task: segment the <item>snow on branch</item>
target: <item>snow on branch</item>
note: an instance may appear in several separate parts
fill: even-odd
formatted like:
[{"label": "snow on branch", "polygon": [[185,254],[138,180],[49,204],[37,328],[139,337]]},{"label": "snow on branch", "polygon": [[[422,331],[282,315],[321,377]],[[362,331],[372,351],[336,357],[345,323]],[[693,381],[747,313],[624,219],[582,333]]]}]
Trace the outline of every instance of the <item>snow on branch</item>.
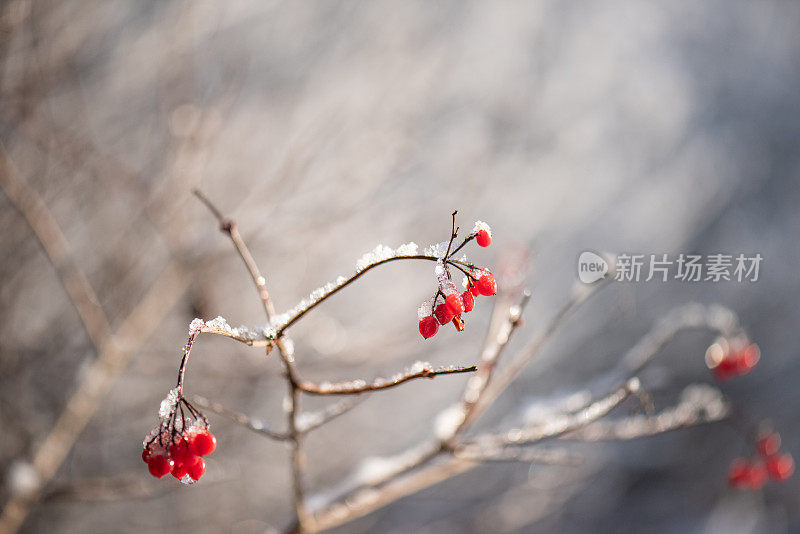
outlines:
[{"label": "snow on branch", "polygon": [[200,319],[194,319],[190,325],[190,332],[194,330],[198,333],[206,333],[220,335],[227,337],[246,344],[250,346],[263,347],[272,346],[276,338],[276,334],[273,328],[255,327],[251,329],[243,325],[235,328],[230,326],[221,315],[212,320],[204,322]]},{"label": "snow on branch", "polygon": [[481,446],[522,445],[560,436],[566,433],[580,428],[603,417],[640,389],[640,383],[638,378],[632,378],[624,385],[605,397],[594,402],[585,408],[575,413],[567,413],[552,417],[547,420],[534,424],[513,428],[507,431],[494,434],[485,434],[476,438],[473,443]]},{"label": "snow on branch", "polygon": [[720,421],[728,417],[731,410],[730,406],[718,389],[706,384],[691,384],[683,390],[678,404],[662,411],[654,416],[638,415],[615,420],[596,421],[579,430],[564,435],[561,439],[581,441],[601,441],[628,440],[655,435],[682,428]]},{"label": "snow on branch", "polygon": [[389,378],[375,378],[371,383],[361,379],[335,383],[325,382],[318,384],[307,381],[299,382],[298,387],[304,392],[316,395],[350,395],[387,389],[418,378],[428,378],[432,379],[440,375],[467,373],[477,371],[477,366],[452,366],[433,368],[426,362],[417,362],[408,369]]}]

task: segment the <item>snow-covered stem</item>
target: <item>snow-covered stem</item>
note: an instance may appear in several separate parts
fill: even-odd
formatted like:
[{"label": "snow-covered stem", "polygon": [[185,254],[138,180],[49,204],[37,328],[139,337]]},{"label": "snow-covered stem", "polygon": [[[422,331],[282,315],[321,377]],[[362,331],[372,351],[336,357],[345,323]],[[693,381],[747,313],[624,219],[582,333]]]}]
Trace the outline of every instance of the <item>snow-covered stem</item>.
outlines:
[{"label": "snow-covered stem", "polygon": [[458,448],[452,452],[457,459],[484,462],[517,462],[572,466],[581,465],[583,461],[582,457],[570,453],[564,449],[558,448],[515,447],[511,446],[497,447],[480,447],[472,445]]},{"label": "snow-covered stem", "polygon": [[731,413],[731,407],[719,390],[707,384],[692,384],[684,389],[679,402],[674,406],[667,408],[652,416],[640,415],[631,416],[615,420],[597,420],[581,429],[564,434],[560,439],[591,442],[602,441],[629,440],[663,433],[679,429],[725,420]]},{"label": "snow-covered stem", "polygon": [[262,275],[255,260],[240,234],[236,222],[224,216],[220,210],[200,191],[196,189],[192,191],[197,197],[213,214],[217,218],[221,230],[229,236],[237,252],[242,260],[245,264],[257,290],[269,323],[274,313],[274,309],[268,292],[266,288],[266,279]]},{"label": "snow-covered stem", "polygon": [[640,381],[636,378],[632,378],[623,386],[604,397],[593,402],[585,408],[575,413],[566,413],[536,424],[526,425],[499,432],[480,435],[468,442],[480,447],[499,447],[511,445],[516,446],[534,443],[547,439],[555,438],[577,429],[581,428],[603,417],[640,389]]},{"label": "snow-covered stem", "polygon": [[[451,439],[466,428],[474,419],[475,407],[491,381],[495,369],[499,361],[500,356],[510,340],[512,335],[521,323],[522,313],[531,297],[531,293],[525,289],[518,301],[506,308],[496,304],[493,313],[491,324],[499,324],[495,332],[488,332],[483,348],[477,373],[470,378],[463,392],[460,409],[460,417],[461,421],[450,430],[440,437],[445,441]],[[495,315],[506,314],[501,321],[494,321]]]},{"label": "snow-covered stem", "polygon": [[223,317],[218,317],[210,321],[206,321],[200,328],[200,334],[214,334],[226,337],[253,347],[266,347],[271,348],[275,343],[275,332],[269,329],[260,327],[250,328],[243,326],[232,328]]},{"label": "snow-covered stem", "polygon": [[539,353],[572,313],[600,290],[608,285],[610,279],[606,279],[592,286],[577,285],[570,299],[560,308],[543,329],[522,348],[511,357],[506,365],[495,374],[491,382],[483,391],[471,410],[471,419],[477,419],[518,376],[531,360]]},{"label": "snow-covered stem", "polygon": [[[377,267],[394,261],[413,260],[419,260],[436,262],[440,259],[436,255],[414,254],[401,254],[371,262],[348,277],[341,277],[327,289],[323,290],[320,295],[307,305],[300,308],[297,312],[290,314],[290,316],[278,326],[276,336],[281,338],[285,331],[296,323],[307,313],[338,292],[347,287],[369,271]],[[462,261],[450,259],[446,263],[460,270],[467,268],[471,269],[475,266]]]},{"label": "snow-covered stem", "polygon": [[195,405],[213,412],[224,417],[257,433],[268,437],[275,440],[284,441],[290,439],[286,434],[272,430],[269,425],[240,413],[229,409],[218,403],[198,395],[194,395],[192,399]]},{"label": "snow-covered stem", "polygon": [[353,409],[367,399],[369,395],[366,394],[361,396],[353,398],[345,398],[333,403],[321,410],[316,412],[304,412],[299,415],[297,427],[298,431],[305,434],[318,428]]},{"label": "snow-covered stem", "polygon": [[308,381],[299,382],[298,387],[304,392],[314,395],[356,395],[391,388],[412,380],[423,378],[432,379],[440,375],[467,373],[477,371],[477,366],[460,366],[433,368],[427,363],[418,362],[410,368],[389,378],[377,378],[369,383],[363,380],[355,380],[344,382],[316,384]]},{"label": "snow-covered stem", "polygon": [[[281,335],[277,335],[275,343],[280,354],[288,387],[288,400],[286,412],[287,422],[287,434],[291,447],[291,466],[293,486],[293,500],[298,530],[302,531],[307,520],[304,492],[303,471],[302,434],[298,431],[297,422],[300,406],[300,392],[297,375],[294,365],[293,353]],[[226,217],[222,213],[207,197],[195,189],[195,194],[208,208],[218,220],[222,232],[227,234],[246,266],[259,295],[264,309],[267,324],[271,324],[275,315],[274,306],[266,288],[266,282],[246,244],[239,233],[237,223]],[[267,345],[264,350],[268,354],[273,346]]]}]

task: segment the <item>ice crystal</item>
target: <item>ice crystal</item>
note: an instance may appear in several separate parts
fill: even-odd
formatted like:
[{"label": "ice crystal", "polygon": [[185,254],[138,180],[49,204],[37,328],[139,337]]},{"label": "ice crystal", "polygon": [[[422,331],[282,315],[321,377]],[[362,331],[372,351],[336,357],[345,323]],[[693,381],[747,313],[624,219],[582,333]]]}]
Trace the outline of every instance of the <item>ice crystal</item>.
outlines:
[{"label": "ice crystal", "polygon": [[204,325],[205,324],[203,320],[199,318],[194,318],[191,322],[189,326],[189,335],[194,335],[200,332]]},{"label": "ice crystal", "polygon": [[433,305],[434,297],[430,297],[424,301],[418,308],[418,317],[421,321],[425,317],[433,315]]},{"label": "ice crystal", "polygon": [[430,368],[430,362],[417,361],[410,367],[410,373],[413,374],[421,373],[425,370]]},{"label": "ice crystal", "polygon": [[161,419],[165,419],[170,416],[173,412],[180,398],[180,391],[176,388],[174,388],[169,391],[167,395],[161,402],[159,410],[159,416]]},{"label": "ice crystal", "polygon": [[431,256],[439,258],[443,258],[447,250],[450,241],[443,241],[429,246],[424,249],[423,254],[427,256]]},{"label": "ice crystal", "polygon": [[476,235],[480,230],[484,230],[488,233],[491,238],[492,236],[492,232],[490,226],[486,223],[482,221],[478,220],[479,221],[475,221],[473,229],[471,233]]}]

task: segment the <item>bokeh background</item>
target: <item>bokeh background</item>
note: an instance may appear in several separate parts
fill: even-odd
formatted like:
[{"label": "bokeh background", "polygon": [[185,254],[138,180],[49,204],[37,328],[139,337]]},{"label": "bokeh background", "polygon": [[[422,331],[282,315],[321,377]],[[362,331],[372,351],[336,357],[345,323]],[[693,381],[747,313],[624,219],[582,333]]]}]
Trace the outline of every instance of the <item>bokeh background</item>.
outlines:
[{"label": "bokeh background", "polygon": [[[259,324],[261,307],[238,257],[190,190],[197,186],[237,220],[260,263],[279,309],[287,309],[318,285],[352,271],[356,259],[377,244],[432,243],[447,238],[450,211],[458,208],[464,227],[479,218],[493,225],[495,244],[470,256],[489,266],[522,255],[533,298],[515,347],[527,340],[572,293],[577,255],[584,249],[648,253],[760,253],[764,258],[758,283],[619,283],[577,313],[485,418],[481,428],[503,429],[536,404],[577,389],[606,370],[659,318],[681,302],[720,302],[736,310],[763,352],[757,370],[724,388],[753,421],[769,419],[782,433],[786,450],[800,453],[797,406],[800,236],[800,4],[793,2],[702,1],[538,2],[117,2],[13,0],[0,7],[0,138],[16,171],[47,204],[116,330],[164,273],[172,273],[143,321],[152,327],[24,524],[22,532],[262,532],[284,527],[291,517],[287,449],[217,417],[211,418],[220,443],[202,483],[190,488],[148,476],[139,459],[142,437],[155,423],[158,404],[173,383],[189,320],[223,315],[233,324]],[[728,463],[747,447],[729,426],[718,424],[629,443],[582,446],[582,468],[488,465],[411,496],[335,531],[340,532],[781,532],[800,530],[799,478],[755,492],[732,492],[724,482]],[[0,503],[31,480],[26,466],[97,354],[41,246],[6,196],[0,199]],[[375,272],[316,310],[292,331],[300,372],[316,380],[370,377],[393,372],[419,359],[441,364],[477,361],[490,310],[482,301],[460,336],[448,329],[425,343],[416,332],[416,306],[432,291],[431,265],[394,264]],[[366,457],[396,453],[430,435],[433,415],[456,398],[466,378],[445,376],[378,394],[308,439],[308,482],[313,492],[334,484]],[[260,351],[210,336],[199,339],[189,370],[186,388],[277,425],[282,423],[280,366]],[[694,331],[671,343],[642,377],[659,407],[669,406],[689,382],[713,382],[701,360],[712,335]]]}]

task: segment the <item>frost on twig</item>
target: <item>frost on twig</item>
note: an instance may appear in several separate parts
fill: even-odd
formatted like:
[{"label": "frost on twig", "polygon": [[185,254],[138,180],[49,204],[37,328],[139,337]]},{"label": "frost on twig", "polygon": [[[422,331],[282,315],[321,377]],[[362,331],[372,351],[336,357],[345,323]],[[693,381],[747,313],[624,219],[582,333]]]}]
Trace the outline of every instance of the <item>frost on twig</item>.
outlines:
[{"label": "frost on twig", "polygon": [[321,410],[314,412],[306,412],[298,414],[297,419],[297,428],[298,432],[305,433],[309,432],[348,412],[365,400],[369,396],[365,395],[360,397],[344,399],[333,403]]},{"label": "frost on twig", "polygon": [[562,439],[582,441],[598,441],[627,440],[654,435],[682,428],[720,421],[730,416],[730,406],[718,389],[706,384],[691,384],[683,390],[678,404],[653,416],[638,415],[615,420],[604,420],[594,422],[581,429],[562,436]]},{"label": "frost on twig", "polygon": [[277,440],[286,440],[289,438],[285,434],[272,430],[269,425],[257,419],[252,418],[238,412],[229,409],[218,403],[201,396],[195,395],[193,398],[194,403],[199,406],[231,420],[255,432]]},{"label": "frost on twig", "polygon": [[584,426],[603,417],[640,389],[640,384],[638,378],[632,378],[624,385],[605,397],[598,400],[578,412],[562,414],[534,424],[513,428],[505,432],[483,435],[476,438],[473,443],[482,446],[519,445],[538,442],[545,439],[557,437],[566,433]]},{"label": "frost on twig", "polygon": [[573,466],[582,464],[582,458],[563,449],[527,447],[525,448],[508,446],[484,448],[475,446],[456,448],[453,454],[458,459],[481,462],[518,462]]},{"label": "frost on twig", "polygon": [[230,326],[221,315],[212,320],[207,321],[197,318],[190,323],[189,330],[190,334],[205,333],[220,335],[233,339],[251,346],[272,346],[276,337],[276,333],[274,329],[270,328],[258,327],[248,328],[243,325],[235,328]]},{"label": "frost on twig", "polygon": [[355,271],[351,276],[339,276],[333,281],[327,283],[317,288],[288,311],[275,315],[272,319],[272,326],[277,332],[281,333],[297,319],[310,309],[357,278],[365,272],[376,266],[389,261],[404,259],[427,259],[435,261],[435,257],[426,258],[418,255],[418,247],[416,243],[410,242],[393,248],[380,244],[357,260]]},{"label": "frost on twig", "polygon": [[389,378],[375,378],[370,382],[360,379],[337,383],[323,382],[319,384],[305,381],[298,384],[299,388],[307,393],[316,395],[357,394],[385,389],[419,378],[434,378],[439,375],[467,373],[476,371],[476,366],[450,366],[434,368],[427,362],[417,362],[408,369]]}]

